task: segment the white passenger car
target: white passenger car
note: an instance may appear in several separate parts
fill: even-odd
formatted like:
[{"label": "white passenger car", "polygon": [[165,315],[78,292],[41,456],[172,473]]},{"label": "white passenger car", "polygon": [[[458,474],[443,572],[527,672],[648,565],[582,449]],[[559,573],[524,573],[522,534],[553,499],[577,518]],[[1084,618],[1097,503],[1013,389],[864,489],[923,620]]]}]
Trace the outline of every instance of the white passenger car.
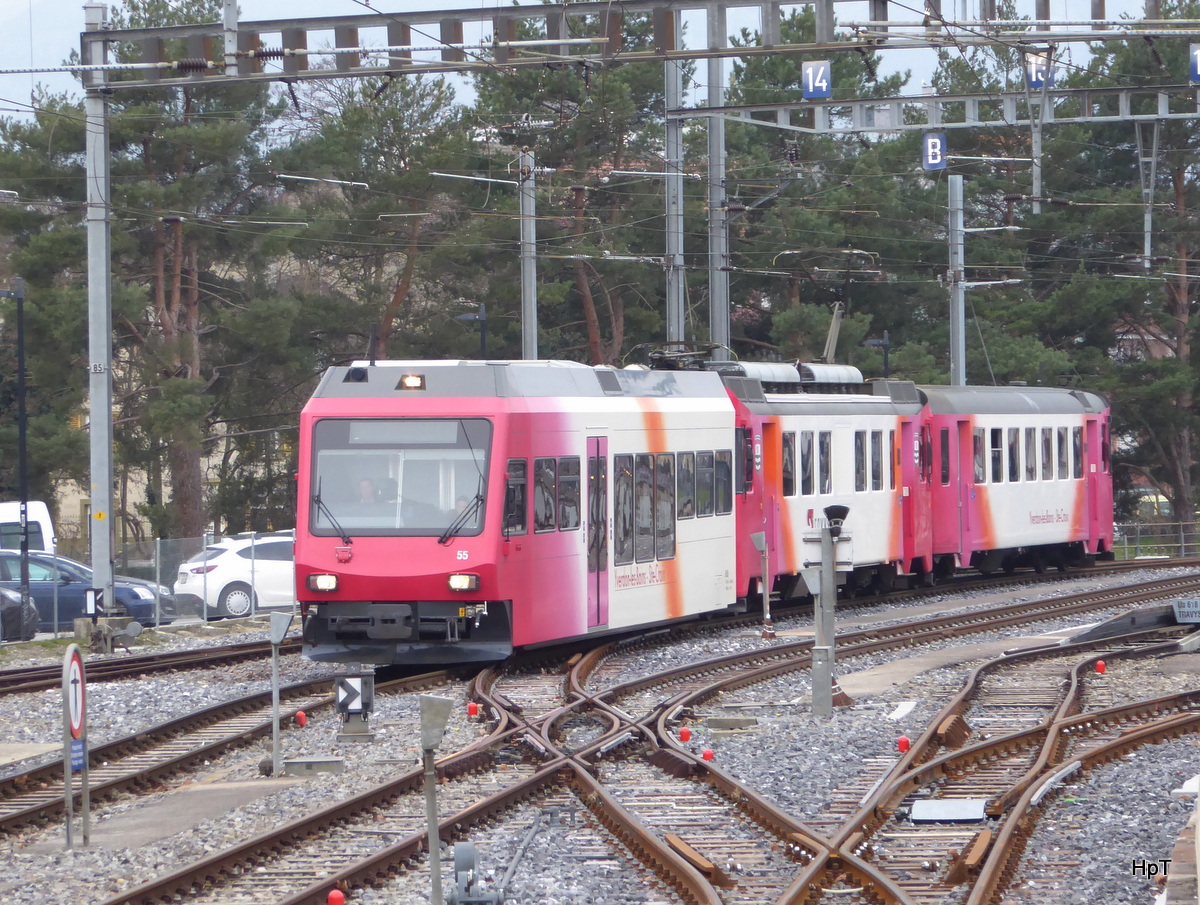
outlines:
[{"label": "white passenger car", "polygon": [[293,532],[237,535],[212,544],[180,566],[174,588],[175,595],[181,606],[190,604],[198,613],[210,617],[238,617],[251,615],[261,609],[292,608],[295,604],[294,555]]}]

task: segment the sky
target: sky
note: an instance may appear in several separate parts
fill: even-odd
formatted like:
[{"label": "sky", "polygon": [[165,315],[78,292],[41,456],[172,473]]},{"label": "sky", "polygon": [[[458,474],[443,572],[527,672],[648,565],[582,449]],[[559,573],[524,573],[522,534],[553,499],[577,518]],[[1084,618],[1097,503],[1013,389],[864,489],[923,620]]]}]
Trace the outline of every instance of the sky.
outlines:
[{"label": "sky", "polygon": [[[44,69],[61,65],[78,46],[84,20],[82,0],[0,0],[0,35],[5,36],[6,53],[0,74],[0,116],[28,116],[33,88],[39,84],[52,90],[82,96],[75,77],[64,73],[15,73],[10,70]],[[371,11],[355,0],[239,0],[242,21],[366,14]],[[511,7],[510,0],[382,0],[371,0],[372,7],[383,12],[450,9],[498,9]],[[920,94],[921,81],[932,73],[934,53],[927,50],[885,51],[882,74],[907,70],[914,74],[906,94]],[[972,18],[977,14],[978,0],[941,0],[946,17]],[[1051,0],[1050,16],[1057,21],[1080,15],[1082,7],[1091,7],[1080,0]],[[866,2],[839,2],[837,8],[838,21],[867,20]],[[1108,0],[1107,15],[1113,20],[1124,14],[1140,14],[1142,0]],[[730,11],[730,32],[744,26],[757,31],[759,24],[756,11]],[[892,0],[891,19],[915,18],[904,10],[922,5],[923,0]],[[689,22],[685,13],[686,32],[700,40],[704,34],[703,20],[697,16]],[[1033,16],[1034,0],[1016,0],[1018,14]],[[703,66],[696,69],[702,81],[706,70]],[[707,89],[701,86],[701,99]]]}]

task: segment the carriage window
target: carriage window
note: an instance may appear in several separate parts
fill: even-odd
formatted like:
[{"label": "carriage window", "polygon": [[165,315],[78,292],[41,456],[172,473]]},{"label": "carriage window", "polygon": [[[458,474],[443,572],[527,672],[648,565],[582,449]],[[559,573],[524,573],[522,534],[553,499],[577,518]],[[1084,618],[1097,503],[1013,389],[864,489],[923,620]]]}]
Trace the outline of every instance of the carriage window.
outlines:
[{"label": "carriage window", "polygon": [[818,435],[818,469],[819,493],[828,494],[832,492],[832,448],[830,431],[820,431]]},{"label": "carriage window", "polygon": [[1054,476],[1053,470],[1054,464],[1053,437],[1053,428],[1042,428],[1042,480],[1052,480]]},{"label": "carriage window", "polygon": [[882,453],[882,431],[872,431],[870,437],[871,459],[871,490],[882,490],[882,470],[883,466]]},{"label": "carriage window", "polygon": [[587,503],[589,510],[587,527],[588,567],[589,573],[603,572],[608,570],[607,517],[608,475],[606,459],[603,455],[588,457],[588,478]]},{"label": "carriage window", "polygon": [[889,488],[893,490],[896,488],[896,481],[897,463],[899,455],[899,451],[895,444],[895,431],[889,431],[888,439],[889,459]]},{"label": "carriage window", "polygon": [[1057,460],[1058,466],[1057,471],[1059,479],[1067,479],[1069,470],[1069,466],[1068,462],[1069,454],[1067,443],[1068,436],[1066,427],[1060,427],[1056,429],[1057,435]]},{"label": "carriage window", "polygon": [[1072,427],[1072,452],[1073,476],[1077,479],[1083,477],[1083,452],[1082,427]]},{"label": "carriage window", "polygon": [[566,457],[558,460],[558,530],[577,530],[580,526],[580,457]]},{"label": "carriage window", "polygon": [[504,529],[506,536],[523,535],[527,530],[527,462],[523,459],[509,459],[507,465],[507,477],[504,520]]},{"label": "carriage window", "polygon": [[649,454],[637,454],[634,458],[634,541],[635,558],[637,562],[645,562],[654,560],[654,500],[653,457]]},{"label": "carriage window", "polygon": [[1102,425],[1101,438],[1101,457],[1102,469],[1104,473],[1108,473],[1110,469],[1110,440],[1109,425],[1106,423]]},{"label": "carriage window", "polygon": [[986,454],[984,446],[985,442],[984,431],[982,428],[977,428],[973,432],[974,483],[979,484],[986,482]]},{"label": "carriage window", "polygon": [[941,459],[940,468],[940,478],[942,486],[950,484],[950,473],[951,455],[949,433],[949,428],[942,427],[939,433],[939,443]]},{"label": "carriage window", "polygon": [[732,477],[733,455],[731,451],[726,450],[715,452],[715,466],[714,485],[716,500],[716,515],[729,514],[732,510]]},{"label": "carriage window", "polygon": [[633,457],[629,455],[615,455],[613,459],[614,481],[614,563],[618,565],[632,563],[634,559],[633,530],[634,497],[633,490]]},{"label": "carriage window", "polygon": [[675,493],[676,489],[675,458],[673,454],[665,453],[656,456],[655,509],[655,557],[660,560],[674,559],[675,554]]},{"label": "carriage window", "polygon": [[[921,429],[917,445],[916,453],[919,464],[919,480],[923,483],[931,483],[933,471],[933,447],[932,430],[929,425],[924,425]],[[898,447],[896,453],[896,461],[899,463],[902,452]]]},{"label": "carriage window", "polygon": [[809,431],[803,431],[800,436],[800,459],[801,493],[805,495],[811,495],[814,491],[813,433]]},{"label": "carriage window", "polygon": [[1009,428],[1007,437],[1008,445],[1008,481],[1013,482],[1021,481],[1020,456],[1020,428]]},{"label": "carriage window", "polygon": [[1025,478],[1028,482],[1037,480],[1037,428],[1025,428]]},{"label": "carriage window", "polygon": [[991,482],[996,483],[1003,481],[1003,430],[999,428],[993,428],[990,432],[991,474]]},{"label": "carriage window", "polygon": [[741,494],[747,493],[752,490],[755,465],[753,431],[748,428],[735,428],[735,435],[736,440],[733,458],[734,470],[737,492]]},{"label": "carriage window", "polygon": [[552,458],[539,458],[534,460],[534,525],[535,533],[553,531],[556,525],[555,512],[556,490],[556,460]]},{"label": "carriage window", "polygon": [[794,432],[783,432],[782,437],[782,492],[785,497],[796,496],[795,468],[796,436]]},{"label": "carriage window", "polygon": [[677,489],[678,519],[691,518],[695,513],[695,494],[696,490],[695,471],[695,452],[685,452],[678,455],[678,478]]},{"label": "carriage window", "polygon": [[696,501],[696,511],[698,516],[702,517],[711,516],[714,511],[714,478],[715,474],[714,461],[714,456],[712,452],[698,452],[697,456],[696,477],[697,482]]},{"label": "carriage window", "polygon": [[865,491],[867,486],[866,441],[866,431],[855,431],[854,436],[855,491]]}]

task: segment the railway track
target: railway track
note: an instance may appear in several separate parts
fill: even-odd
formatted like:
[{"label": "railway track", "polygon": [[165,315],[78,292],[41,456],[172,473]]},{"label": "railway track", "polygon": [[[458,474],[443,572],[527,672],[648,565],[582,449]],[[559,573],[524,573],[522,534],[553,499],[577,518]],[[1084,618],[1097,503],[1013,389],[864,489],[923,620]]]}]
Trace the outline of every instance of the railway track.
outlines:
[{"label": "railway track", "polygon": [[[830,900],[849,901],[856,884],[870,885],[874,902],[913,902],[910,893],[880,865],[866,860],[868,840],[912,790],[940,778],[947,757],[982,763],[1015,743],[993,739],[959,752],[940,753],[955,722],[999,710],[1005,695],[955,698],[946,714],[895,764],[881,758],[862,779],[864,817],[846,819],[834,809],[818,827],[798,821],[678,742],[678,713],[734,688],[808,668],[808,643],[800,641],[714,659],[655,674],[619,680],[621,670],[612,671],[599,691],[589,687],[598,668],[625,656],[631,671],[640,651],[636,644],[609,645],[575,662],[563,677],[538,669],[520,677],[490,671],[475,681],[473,696],[483,703],[490,731],[471,745],[438,761],[439,781],[457,785],[471,773],[482,797],[467,805],[457,798],[442,809],[441,841],[460,839],[522,802],[577,800],[647,873],[667,883],[686,902],[726,902],[750,889],[743,901],[812,902],[811,890],[842,889]],[[405,882],[427,848],[415,791],[422,771],[413,767],[394,780],[244,844],[109,900],[110,905],[169,901],[323,903],[330,889]],[[1112,592],[1092,592],[1059,601],[995,607],[985,613],[955,614],[839,636],[839,656],[905,647],[1010,625],[1114,606],[1118,599]],[[288,871],[296,850],[306,852],[310,882],[292,884],[287,895],[255,893],[252,875]],[[1020,719],[1041,725],[1017,734],[1049,738],[1048,725],[1067,729],[1064,705],[1043,698]],[[1024,771],[1006,770],[1004,795],[1021,797],[1040,777],[1039,757],[1026,748]],[[1131,595],[1142,600],[1198,593],[1200,580],[1172,579]],[[973,857],[964,869],[977,876],[992,849],[953,837]],[[1083,659],[1127,655],[1110,640]],[[320,862],[337,868],[313,868],[313,850],[297,846],[319,837]],[[395,835],[382,839],[370,827],[393,819]],[[391,808],[395,816],[379,819],[378,807]],[[936,870],[959,869],[942,858]],[[672,810],[684,813],[684,821],[671,820]],[[915,890],[922,879],[904,878]],[[1062,666],[1053,667],[1061,687]]]},{"label": "railway track", "polygon": [[[272,733],[272,693],[266,691],[221,703],[179,719],[169,721],[106,744],[89,748],[89,789],[93,808],[122,792],[133,792],[157,787],[164,779],[181,773]],[[58,761],[0,780],[0,833],[10,834],[61,814],[65,810],[62,762]],[[313,712],[333,706],[330,677],[280,688],[281,726],[293,722],[298,711]],[[439,672],[377,685],[378,694],[401,694],[436,688],[451,680],[449,672]],[[76,773],[73,778],[75,795],[81,795],[81,777]]]},{"label": "railway track", "polygon": [[[109,681],[159,673],[201,668],[212,668],[271,656],[271,644],[267,641],[245,641],[222,646],[124,656],[119,658],[87,658],[87,677],[89,682]],[[37,691],[61,687],[63,667],[59,664],[0,670],[0,696]],[[302,643],[298,636],[284,640],[280,647],[281,656],[300,653]]]},{"label": "railway track", "polygon": [[[266,657],[272,652],[269,641],[240,641],[225,645],[184,650],[108,657],[87,657],[88,682],[109,681],[157,673],[218,666]],[[1037,580],[1048,583],[1057,581],[1143,570],[1200,567],[1200,558],[1098,563],[1088,569],[1039,576],[1028,572],[999,576],[959,576],[954,585],[965,590],[996,589]],[[0,695],[17,694],[60,687],[61,681],[61,663],[40,666],[0,669]],[[855,599],[856,603],[873,603],[891,600],[898,604],[944,590],[944,585],[883,596],[865,595]],[[740,615],[711,620],[692,627],[705,632],[742,624],[758,624],[758,615]],[[777,621],[810,611],[811,607],[803,605],[789,606],[776,602],[772,608]],[[279,653],[286,655],[300,652],[302,644],[298,636],[284,640]]]}]

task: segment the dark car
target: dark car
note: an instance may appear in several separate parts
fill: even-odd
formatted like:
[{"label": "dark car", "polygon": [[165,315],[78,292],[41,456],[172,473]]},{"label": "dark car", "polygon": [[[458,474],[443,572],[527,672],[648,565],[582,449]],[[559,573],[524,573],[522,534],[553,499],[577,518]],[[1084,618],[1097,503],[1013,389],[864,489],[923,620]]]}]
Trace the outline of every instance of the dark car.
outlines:
[{"label": "dark car", "polygon": [[[93,586],[92,570],[86,565],[64,557],[38,552],[29,554],[29,592],[39,613],[39,631],[54,631],[54,594],[57,586],[58,631],[71,630],[74,619],[86,615],[86,591]],[[113,601],[104,601],[101,616],[129,616],[142,625],[151,626],[156,624],[156,585],[139,579],[114,575]],[[0,587],[20,591],[20,555],[18,551],[0,550]],[[168,587],[158,586],[158,622],[169,622],[177,616],[175,599]]]},{"label": "dark car", "polygon": [[32,639],[38,630],[39,614],[33,602],[23,605],[19,592],[0,587],[0,641],[27,641]]}]

